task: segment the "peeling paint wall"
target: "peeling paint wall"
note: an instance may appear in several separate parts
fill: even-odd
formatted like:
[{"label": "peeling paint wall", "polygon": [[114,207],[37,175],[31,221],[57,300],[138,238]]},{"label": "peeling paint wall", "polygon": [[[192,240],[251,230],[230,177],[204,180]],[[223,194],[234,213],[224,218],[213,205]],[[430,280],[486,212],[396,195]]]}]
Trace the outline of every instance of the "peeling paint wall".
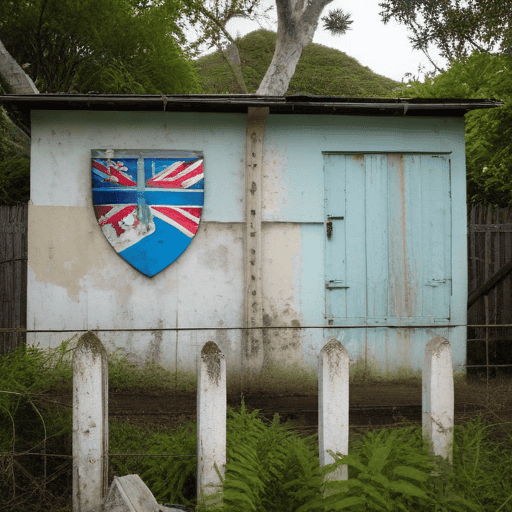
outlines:
[{"label": "peeling paint wall", "polygon": [[[215,330],[221,327],[243,328],[245,210],[244,148],[247,116],[240,114],[38,111],[32,113],[32,202],[29,213],[28,330],[78,330],[113,329],[98,335],[110,351],[120,350],[135,361],[162,363],[178,369],[194,369],[198,351],[207,340],[215,341],[225,355],[228,371],[238,370],[243,363],[243,330]],[[263,323],[268,326],[327,326],[323,329],[268,330],[264,336],[264,363],[316,365],[320,349],[331,336],[341,340],[353,361],[362,360],[392,371],[398,366],[421,367],[424,344],[436,334],[448,338],[453,346],[455,365],[463,364],[465,358],[466,234],[464,136],[463,120],[446,118],[381,118],[334,116],[268,115],[265,127],[262,185],[262,269]],[[450,328],[428,329],[330,329],[326,324],[324,266],[325,218],[324,154],[328,152],[442,152],[450,155],[452,200],[452,291]],[[174,263],[153,278],[145,277],[117,256],[104,237],[93,213],[90,179],[90,150],[95,149],[176,149],[204,151],[205,203],[199,230],[188,249]],[[52,347],[73,333],[30,333],[29,341]],[[172,331],[177,327],[203,327],[211,330]],[[128,333],[114,329],[135,329]]]},{"label": "peeling paint wall", "polygon": [[[291,326],[295,327],[303,325],[299,300],[300,296],[300,277],[302,273],[301,256],[302,249],[301,230],[300,224],[277,223],[264,223],[263,228],[263,241],[262,245],[263,263],[263,282],[262,289],[264,313],[263,318],[264,325],[268,327],[277,326]],[[301,342],[301,331],[297,329],[268,329],[264,334],[265,362],[274,362],[278,364],[286,364],[303,363],[303,356]]]}]

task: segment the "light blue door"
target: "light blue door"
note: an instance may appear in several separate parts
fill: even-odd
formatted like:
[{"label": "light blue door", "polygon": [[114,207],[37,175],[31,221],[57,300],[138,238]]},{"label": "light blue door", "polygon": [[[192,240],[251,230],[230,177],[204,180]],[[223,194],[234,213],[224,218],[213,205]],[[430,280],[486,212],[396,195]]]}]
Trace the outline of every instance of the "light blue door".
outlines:
[{"label": "light blue door", "polygon": [[451,280],[451,228],[450,163],[448,155],[423,154],[326,154],[324,158],[325,182],[325,280],[326,316],[330,325],[424,325],[447,322],[450,318]]}]

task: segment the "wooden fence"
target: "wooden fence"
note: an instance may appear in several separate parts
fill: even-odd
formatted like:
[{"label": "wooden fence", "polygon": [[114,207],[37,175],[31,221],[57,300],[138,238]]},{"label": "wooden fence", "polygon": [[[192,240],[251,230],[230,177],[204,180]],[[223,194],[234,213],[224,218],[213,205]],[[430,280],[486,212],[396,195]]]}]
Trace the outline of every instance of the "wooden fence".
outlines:
[{"label": "wooden fence", "polygon": [[0,206],[0,353],[5,354],[17,345],[25,342],[24,330],[26,327],[27,291],[27,244],[28,204],[12,206]]},{"label": "wooden fence", "polygon": [[[106,351],[101,341],[91,331],[81,337],[74,352],[73,363],[73,510],[77,512],[90,512],[98,510],[107,493],[109,443],[108,422],[108,363]],[[225,356],[212,340],[203,346],[197,362],[197,501],[221,491],[226,461],[226,419],[227,405]],[[337,462],[331,453],[349,454],[349,353],[337,339],[330,339],[319,353],[318,375],[319,405],[318,430],[320,467]],[[449,341],[437,335],[425,345],[422,379],[422,430],[424,439],[434,455],[452,461],[454,419],[454,391],[452,353]],[[328,480],[347,480],[350,476],[346,466],[337,464],[327,475]],[[122,508],[114,507],[106,509],[113,512]]]},{"label": "wooden fence", "polygon": [[468,267],[469,277],[467,365],[469,374],[485,373],[489,376],[512,372],[512,366],[512,207],[504,208],[487,207],[482,205],[473,205],[468,210]]}]

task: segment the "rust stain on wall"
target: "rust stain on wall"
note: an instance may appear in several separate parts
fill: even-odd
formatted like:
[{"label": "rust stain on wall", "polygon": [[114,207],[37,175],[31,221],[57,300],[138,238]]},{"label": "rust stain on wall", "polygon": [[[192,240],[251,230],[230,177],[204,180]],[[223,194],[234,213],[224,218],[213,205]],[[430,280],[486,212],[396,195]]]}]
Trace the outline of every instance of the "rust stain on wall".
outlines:
[{"label": "rust stain on wall", "polygon": [[404,154],[389,154],[388,159],[388,170],[391,179],[390,186],[394,187],[388,200],[398,199],[398,204],[388,204],[388,208],[392,211],[391,216],[392,221],[389,226],[390,232],[390,293],[392,314],[399,317],[410,317],[416,314],[416,307],[415,288],[411,284],[410,251],[415,251],[414,247],[408,247],[408,204],[409,206],[406,178]]}]

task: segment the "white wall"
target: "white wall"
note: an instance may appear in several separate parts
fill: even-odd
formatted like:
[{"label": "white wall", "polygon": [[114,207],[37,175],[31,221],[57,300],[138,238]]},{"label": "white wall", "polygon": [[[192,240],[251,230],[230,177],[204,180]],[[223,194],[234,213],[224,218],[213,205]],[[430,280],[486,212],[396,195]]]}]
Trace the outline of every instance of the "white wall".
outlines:
[{"label": "white wall", "polygon": [[[37,111],[32,112],[32,136],[31,205],[29,211],[28,330],[136,329],[141,331],[97,333],[111,351],[118,347],[142,361],[153,361],[179,368],[193,368],[202,343],[212,338],[226,355],[228,370],[239,367],[242,355],[241,330],[177,331],[159,329],[181,327],[242,327],[243,291],[244,183],[244,150],[247,115],[239,114],[145,112]],[[323,151],[413,151],[452,152],[452,189],[461,191],[453,200],[455,260],[463,263],[461,270],[454,267],[454,290],[463,295],[465,288],[465,205],[464,130],[463,119],[272,115],[267,118],[264,147],[263,194],[263,272],[264,322],[268,325],[324,325],[323,257],[324,219]],[[90,163],[91,149],[176,149],[204,151],[205,205],[199,231],[187,250],[172,265],[151,279],[141,274],[118,256],[104,237],[93,212]],[[319,349],[334,333],[319,329],[300,331],[271,331],[266,335],[266,361],[316,364]],[[405,337],[412,344],[405,360],[402,333],[388,333],[381,349],[374,351],[384,367],[391,368],[401,363],[421,367],[421,361],[416,359],[431,332],[413,333]],[[453,343],[455,364],[462,364],[465,354],[464,327],[439,332]],[[29,341],[48,348],[71,336],[72,332],[29,333]],[[372,348],[373,338],[360,339],[359,335],[347,333],[346,346],[354,345],[354,357],[367,354],[360,344]],[[465,323],[465,304],[453,313],[456,322]]]}]

